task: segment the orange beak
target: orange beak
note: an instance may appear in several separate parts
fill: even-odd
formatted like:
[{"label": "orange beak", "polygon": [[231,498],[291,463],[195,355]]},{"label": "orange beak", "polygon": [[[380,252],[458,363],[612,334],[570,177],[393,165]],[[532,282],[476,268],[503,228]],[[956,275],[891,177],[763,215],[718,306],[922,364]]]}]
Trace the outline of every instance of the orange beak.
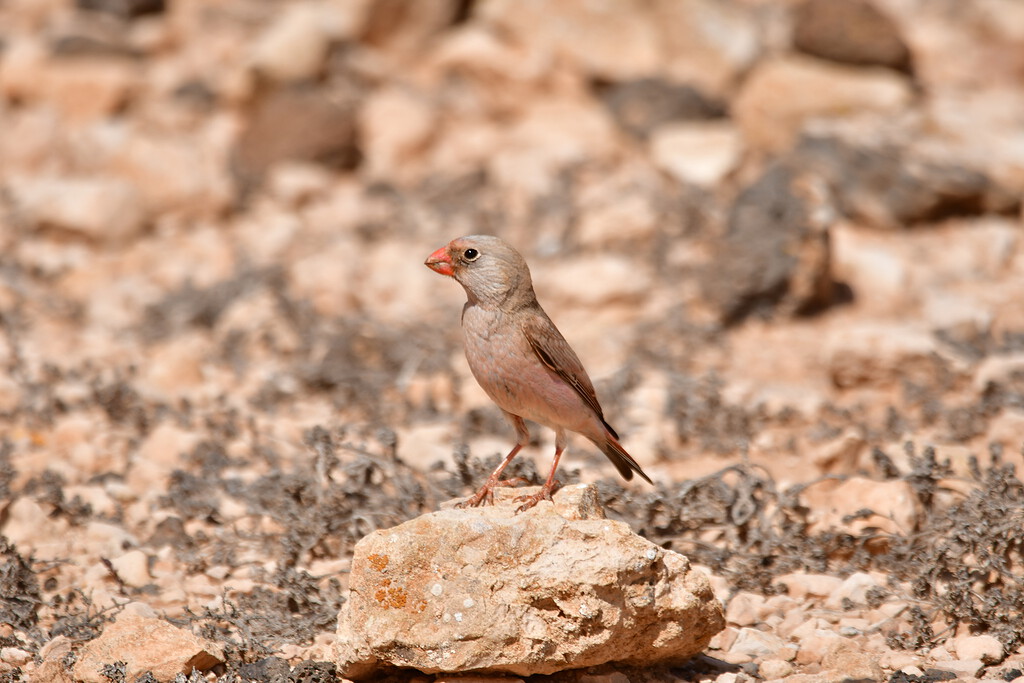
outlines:
[{"label": "orange beak", "polygon": [[451,276],[454,274],[452,261],[447,251],[447,247],[441,247],[431,254],[425,261],[425,265],[441,275]]}]

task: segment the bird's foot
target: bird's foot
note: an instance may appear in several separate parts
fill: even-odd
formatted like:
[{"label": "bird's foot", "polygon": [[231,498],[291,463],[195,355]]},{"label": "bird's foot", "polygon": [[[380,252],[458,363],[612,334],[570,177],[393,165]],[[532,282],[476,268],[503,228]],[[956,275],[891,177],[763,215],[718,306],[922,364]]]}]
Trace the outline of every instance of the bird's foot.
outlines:
[{"label": "bird's foot", "polygon": [[516,514],[523,512],[535,506],[542,500],[553,501],[552,494],[561,487],[561,483],[556,480],[542,486],[540,491],[535,494],[520,496],[515,499],[516,502],[523,502],[523,504],[516,509]]},{"label": "bird's foot", "polygon": [[491,476],[484,484],[473,496],[455,505],[458,508],[477,507],[485,503],[493,506],[493,492],[495,488],[502,487],[516,486],[528,482],[524,477],[516,477],[509,479],[501,480]]}]

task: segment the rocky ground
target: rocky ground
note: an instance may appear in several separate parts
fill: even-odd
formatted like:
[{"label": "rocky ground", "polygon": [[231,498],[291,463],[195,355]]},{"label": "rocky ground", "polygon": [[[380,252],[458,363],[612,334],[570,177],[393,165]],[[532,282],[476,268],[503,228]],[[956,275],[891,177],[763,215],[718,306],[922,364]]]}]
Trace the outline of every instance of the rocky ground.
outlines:
[{"label": "rocky ground", "polygon": [[[1016,679],[1024,673],[1024,459],[1024,5],[1014,0],[670,0],[609,2],[506,0],[8,0],[0,3],[0,611],[0,680],[135,680],[127,661],[145,660],[157,681],[191,662],[219,681],[332,681],[335,632],[355,541],[469,492],[510,444],[510,430],[467,373],[458,332],[462,290],[423,267],[423,258],[453,237],[475,232],[499,233],[527,254],[541,301],[589,367],[610,420],[656,485],[624,484],[591,445],[577,441],[562,466],[562,482],[597,482],[608,514],[657,544],[682,552],[710,576],[728,622],[706,653],[683,669],[600,669],[551,677],[563,681]],[[537,445],[517,466],[528,479],[545,469],[552,436],[535,429]]]}]

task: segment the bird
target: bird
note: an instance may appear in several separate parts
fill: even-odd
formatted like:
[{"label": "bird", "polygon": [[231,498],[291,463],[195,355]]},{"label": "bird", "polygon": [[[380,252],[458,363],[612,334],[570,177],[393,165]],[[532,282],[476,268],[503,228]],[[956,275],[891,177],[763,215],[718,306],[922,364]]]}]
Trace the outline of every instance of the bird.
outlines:
[{"label": "bird", "polygon": [[559,485],[555,477],[560,459],[567,446],[567,432],[577,432],[591,441],[609,458],[624,479],[631,480],[634,473],[654,484],[620,442],[618,434],[606,420],[591,380],[578,357],[537,300],[528,266],[523,256],[506,241],[491,235],[460,236],[432,253],[423,263],[436,273],[452,278],[463,287],[467,296],[461,319],[466,359],[475,379],[512,425],[517,436],[515,445],[478,491],[458,507],[474,507],[493,502],[494,488],[513,485],[521,480],[502,480],[500,475],[531,438],[526,420],[548,427],[555,432],[555,450],[550,471],[538,494],[516,498],[517,514],[550,499]]}]

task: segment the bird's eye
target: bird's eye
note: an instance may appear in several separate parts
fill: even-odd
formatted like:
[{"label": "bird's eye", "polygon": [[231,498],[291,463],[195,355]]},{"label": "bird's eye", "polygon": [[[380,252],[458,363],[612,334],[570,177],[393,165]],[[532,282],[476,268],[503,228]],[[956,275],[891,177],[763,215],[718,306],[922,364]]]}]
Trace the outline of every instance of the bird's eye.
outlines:
[{"label": "bird's eye", "polygon": [[464,258],[468,261],[475,261],[480,256],[480,252],[473,248],[467,248],[463,254]]}]

